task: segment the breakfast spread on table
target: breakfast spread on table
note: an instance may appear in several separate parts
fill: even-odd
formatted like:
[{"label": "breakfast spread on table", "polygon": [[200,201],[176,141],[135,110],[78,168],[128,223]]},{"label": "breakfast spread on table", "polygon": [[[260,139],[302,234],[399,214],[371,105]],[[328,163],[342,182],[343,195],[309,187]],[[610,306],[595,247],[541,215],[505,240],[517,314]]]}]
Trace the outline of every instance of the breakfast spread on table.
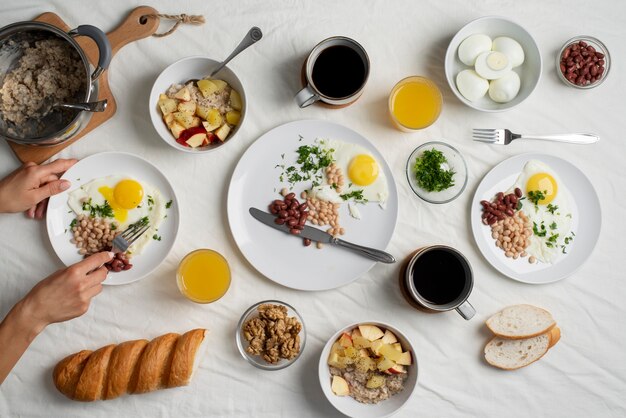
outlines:
[{"label": "breakfast spread on table", "polygon": [[[385,251],[397,223],[399,195],[389,166],[373,144],[349,128],[323,121],[298,121],[278,127],[261,137],[241,156],[228,191],[228,215],[233,238],[252,266],[275,282],[300,290],[332,289],[357,279],[377,262],[393,263],[396,259]],[[556,157],[540,154],[505,161],[482,179],[471,202],[471,222],[476,243],[489,263],[515,280],[544,283],[566,277],[588,257],[599,234],[599,224],[582,220],[599,218],[599,211],[582,204],[599,200],[587,178]],[[91,165],[79,163],[64,175],[79,186],[51,198],[48,211],[48,232],[55,251],[66,264],[104,250],[117,253],[107,268],[121,279],[110,284],[129,283],[146,276],[164,260],[175,241],[179,223],[178,204],[172,187],[159,169],[139,157],[121,153],[91,156]],[[396,412],[412,394],[417,382],[417,354],[409,338],[388,324],[358,323],[343,329],[328,341],[319,360],[320,384],[329,401],[340,411],[353,417],[362,406],[389,408],[384,414]],[[168,333],[152,340],[130,341],[68,356],[55,367],[53,377],[56,388],[72,400],[93,401],[187,385],[203,356],[206,330],[197,328],[182,335]],[[245,93],[238,77],[227,67],[219,67],[215,76],[196,79],[216,61],[193,56],[170,65],[155,82],[149,104],[153,126],[166,143],[181,151],[211,152],[216,146],[234,141],[245,118]],[[541,58],[534,40],[522,29],[490,32],[471,28],[475,21],[463,28],[450,44],[451,68],[446,68],[449,85],[464,103],[483,111],[504,111],[524,100],[534,89],[540,74]],[[78,53],[60,39],[27,47],[17,67],[7,74],[0,89],[0,116],[14,124],[36,115],[46,101],[68,101],[77,91],[80,79],[67,61]],[[470,262],[461,252],[447,245],[424,244],[406,257],[398,285],[408,305],[428,314],[456,310],[467,321],[477,313],[468,300],[475,284]],[[300,107],[319,104],[336,109],[355,103],[366,86],[371,64],[365,49],[351,38],[333,37],[320,42],[307,57],[303,70],[303,88],[295,98]],[[236,331],[236,343],[244,359],[262,370],[277,370],[295,363],[305,347],[306,333],[302,316],[286,302],[261,301],[244,312]],[[483,349],[486,363],[505,370],[522,368],[540,359],[560,340],[561,332],[548,310],[524,304],[505,308],[485,321],[494,336]],[[407,184],[425,204],[446,204],[461,196],[468,182],[468,165],[459,151],[443,141],[430,141],[413,150],[406,163]],[[399,81],[388,96],[388,110],[392,125],[405,132],[416,132],[438,121],[443,103],[440,87],[428,77],[412,76]],[[180,293],[195,303],[214,303],[226,294],[233,279],[227,258],[212,249],[196,249],[182,259],[175,274]],[[597,40],[569,40],[557,58],[558,75],[579,88],[595,87],[608,76],[608,50]],[[297,275],[292,267],[316,257],[308,270]],[[512,139],[499,141],[483,130],[478,136],[497,144],[508,144]],[[575,252],[576,266],[561,262]],[[117,172],[98,172],[101,166],[114,166]],[[508,20],[491,17],[497,24]]]}]

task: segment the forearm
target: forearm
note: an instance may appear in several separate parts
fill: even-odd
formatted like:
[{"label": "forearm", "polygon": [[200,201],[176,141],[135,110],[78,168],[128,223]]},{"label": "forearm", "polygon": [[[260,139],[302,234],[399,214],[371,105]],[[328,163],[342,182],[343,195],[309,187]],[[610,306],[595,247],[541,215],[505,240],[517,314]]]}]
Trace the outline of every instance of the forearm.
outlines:
[{"label": "forearm", "polygon": [[0,386],[31,343],[39,333],[43,330],[44,326],[35,322],[32,316],[29,312],[28,301],[22,300],[15,305],[0,324]]}]

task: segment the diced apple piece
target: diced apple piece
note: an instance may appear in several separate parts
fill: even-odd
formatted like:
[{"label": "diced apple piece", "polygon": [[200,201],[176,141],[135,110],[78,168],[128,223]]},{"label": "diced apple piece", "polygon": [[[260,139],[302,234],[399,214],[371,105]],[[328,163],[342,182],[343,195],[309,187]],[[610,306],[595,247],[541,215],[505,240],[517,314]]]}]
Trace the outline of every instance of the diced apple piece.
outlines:
[{"label": "diced apple piece", "polygon": [[363,373],[365,373],[376,368],[376,363],[373,359],[368,356],[366,357],[360,357],[355,363],[355,368],[359,371]]},{"label": "diced apple piece", "polygon": [[207,98],[218,90],[218,87],[213,81],[204,79],[200,80],[196,83],[198,88],[205,99],[206,98]]},{"label": "diced apple piece", "polygon": [[390,344],[383,344],[379,350],[379,353],[389,359],[395,362],[397,362],[400,358],[402,354],[403,353],[398,351]]},{"label": "diced apple piece", "polygon": [[362,337],[362,335],[359,330],[360,329],[356,328],[351,331],[351,336],[354,340],[355,337]]},{"label": "diced apple piece", "polygon": [[215,131],[215,135],[223,142],[227,137],[229,133],[231,128],[226,124],[225,124]]},{"label": "diced apple piece", "polygon": [[191,127],[198,127],[202,125],[202,121],[199,117],[193,116],[192,119],[192,123]]},{"label": "diced apple piece", "polygon": [[333,376],[332,384],[331,385],[331,389],[335,395],[340,396],[346,396],[350,393],[348,384],[345,379],[339,376]]},{"label": "diced apple piece", "polygon": [[402,352],[402,347],[400,343],[395,343],[393,344],[392,344],[395,349],[401,352]]},{"label": "diced apple piece", "polygon": [[186,86],[182,88],[173,96],[177,99],[184,101],[190,101],[191,99],[191,94],[188,88]]},{"label": "diced apple piece", "polygon": [[349,347],[353,347],[353,344],[352,339],[349,334],[345,333],[343,333],[339,340],[339,343],[344,349]]},{"label": "diced apple piece", "polygon": [[386,379],[384,376],[378,375],[374,375],[370,377],[371,378],[367,381],[366,386],[367,388],[372,389],[378,388],[384,385]]},{"label": "diced apple piece", "polygon": [[206,134],[202,133],[197,133],[199,134],[192,135],[186,142],[190,147],[195,148],[201,145],[205,142],[206,138]]},{"label": "diced apple piece", "polygon": [[353,344],[357,349],[368,348],[371,346],[371,342],[367,339],[361,336],[357,336],[352,338]]},{"label": "diced apple piece", "polygon": [[376,326],[372,325],[361,325],[358,327],[363,337],[367,338],[368,340],[373,341],[377,340],[383,337],[385,335],[384,334],[381,329]]},{"label": "diced apple piece", "polygon": [[376,340],[372,342],[370,348],[372,351],[376,356],[380,355],[380,351],[381,347],[385,344],[381,341],[383,340]]},{"label": "diced apple piece", "polygon": [[359,350],[359,353],[361,357],[365,357],[369,358],[370,356],[370,354],[368,350],[364,348],[363,348]]},{"label": "diced apple piece", "polygon": [[192,114],[185,112],[174,112],[173,114],[175,121],[182,125],[185,129],[187,129],[194,126],[194,117]]},{"label": "diced apple piece", "polygon": [[159,101],[163,100],[168,99],[168,96],[165,94],[161,93],[159,96]]},{"label": "diced apple piece", "polygon": [[216,92],[220,92],[225,89],[228,84],[228,83],[222,80],[217,79],[214,79],[210,80],[217,88]]},{"label": "diced apple piece", "polygon": [[340,362],[340,357],[338,353],[334,352],[335,353],[331,353],[327,362],[329,366],[339,368],[341,369],[345,368],[345,364],[342,362]]},{"label": "diced apple piece", "polygon": [[242,114],[238,111],[233,110],[226,113],[226,120],[229,124],[234,125],[238,125],[240,121],[241,115]]},{"label": "diced apple piece", "polygon": [[397,364],[386,371],[390,372],[388,373],[395,374],[401,374],[406,373],[404,366]]},{"label": "diced apple piece", "polygon": [[343,349],[339,343],[338,341],[332,345],[330,353],[336,353],[339,355],[343,355],[344,350]]},{"label": "diced apple piece", "polygon": [[169,126],[170,129],[174,137],[177,139],[179,138],[181,133],[185,130],[185,127],[176,122],[172,122]]},{"label": "diced apple piece", "polygon": [[197,105],[195,109],[195,114],[199,117],[205,120],[209,119],[208,118],[208,115],[211,109],[211,108],[205,106]]},{"label": "diced apple piece", "polygon": [[160,99],[158,103],[158,105],[163,115],[165,115],[176,111],[177,109],[177,100],[173,99],[170,99],[166,97],[165,99]]},{"label": "diced apple piece", "polygon": [[359,350],[358,350],[352,346],[346,348],[344,353],[345,357],[350,359],[351,361],[355,362],[360,358],[360,354]]},{"label": "diced apple piece", "polygon": [[230,104],[233,108],[234,109],[239,111],[242,110],[242,101],[241,97],[237,91],[233,89],[230,94]]},{"label": "diced apple piece", "polygon": [[178,111],[183,112],[194,114],[196,110],[196,104],[193,102],[189,101],[185,102],[186,101],[183,101],[179,102],[177,107]]},{"label": "diced apple piece", "polygon": [[202,124],[207,132],[211,132],[218,128],[219,128],[220,125],[212,125],[208,122],[207,121],[203,121]]},{"label": "diced apple piece", "polygon": [[403,352],[400,357],[397,361],[397,364],[401,365],[410,366],[412,363],[412,358],[410,352],[406,351],[408,352]]},{"label": "diced apple piece", "polygon": [[210,124],[212,126],[221,126],[223,123],[223,119],[218,109],[213,108],[209,111],[206,119]]},{"label": "diced apple piece", "polygon": [[382,360],[379,361],[377,367],[380,371],[385,371],[395,366],[396,364],[394,361],[385,357],[382,357]]},{"label": "diced apple piece", "polygon": [[387,330],[386,330],[382,339],[385,344],[392,344],[397,342],[398,341],[396,337],[391,331]]},{"label": "diced apple piece", "polygon": [[172,123],[174,121],[174,117],[173,113],[168,113],[164,115],[163,114],[163,119],[166,125],[169,127]]}]

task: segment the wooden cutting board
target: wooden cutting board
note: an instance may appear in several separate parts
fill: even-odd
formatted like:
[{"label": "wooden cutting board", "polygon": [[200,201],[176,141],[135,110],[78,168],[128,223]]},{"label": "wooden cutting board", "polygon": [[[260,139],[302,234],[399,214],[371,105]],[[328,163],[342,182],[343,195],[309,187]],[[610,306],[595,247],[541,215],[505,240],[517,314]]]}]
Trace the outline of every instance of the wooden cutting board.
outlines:
[{"label": "wooden cutting board", "polygon": [[[31,161],[38,163],[45,161],[84,136],[113,117],[117,108],[116,102],[110,89],[108,81],[108,71],[106,71],[98,78],[99,86],[99,95],[97,100],[108,99],[107,108],[102,112],[93,114],[87,126],[75,136],[60,144],[52,146],[33,146],[17,144],[9,141],[10,146],[20,161],[24,162]],[[134,9],[121,24],[107,35],[111,44],[113,57],[122,47],[134,41],[145,38],[155,33],[159,25],[159,17],[141,18],[147,15],[155,15],[159,12],[149,6],[141,6]],[[75,38],[86,54],[95,69],[98,59],[98,49],[94,41],[84,36]],[[38,16],[34,20],[51,24],[67,32],[71,29],[58,15],[49,12]]]}]

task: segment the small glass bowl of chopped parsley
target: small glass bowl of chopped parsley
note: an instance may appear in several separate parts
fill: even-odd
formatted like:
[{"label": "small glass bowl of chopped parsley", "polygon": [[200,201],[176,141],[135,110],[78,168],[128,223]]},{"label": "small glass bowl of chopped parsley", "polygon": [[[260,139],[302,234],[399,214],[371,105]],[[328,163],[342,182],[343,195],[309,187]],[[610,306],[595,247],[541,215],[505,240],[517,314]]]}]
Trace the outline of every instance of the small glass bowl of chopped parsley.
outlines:
[{"label": "small glass bowl of chopped parsley", "polygon": [[408,158],[406,168],[407,179],[412,190],[418,197],[430,203],[440,204],[450,202],[457,198],[464,190],[467,184],[468,175],[467,166],[465,160],[458,150],[444,142],[432,141],[423,144],[414,150]]}]

